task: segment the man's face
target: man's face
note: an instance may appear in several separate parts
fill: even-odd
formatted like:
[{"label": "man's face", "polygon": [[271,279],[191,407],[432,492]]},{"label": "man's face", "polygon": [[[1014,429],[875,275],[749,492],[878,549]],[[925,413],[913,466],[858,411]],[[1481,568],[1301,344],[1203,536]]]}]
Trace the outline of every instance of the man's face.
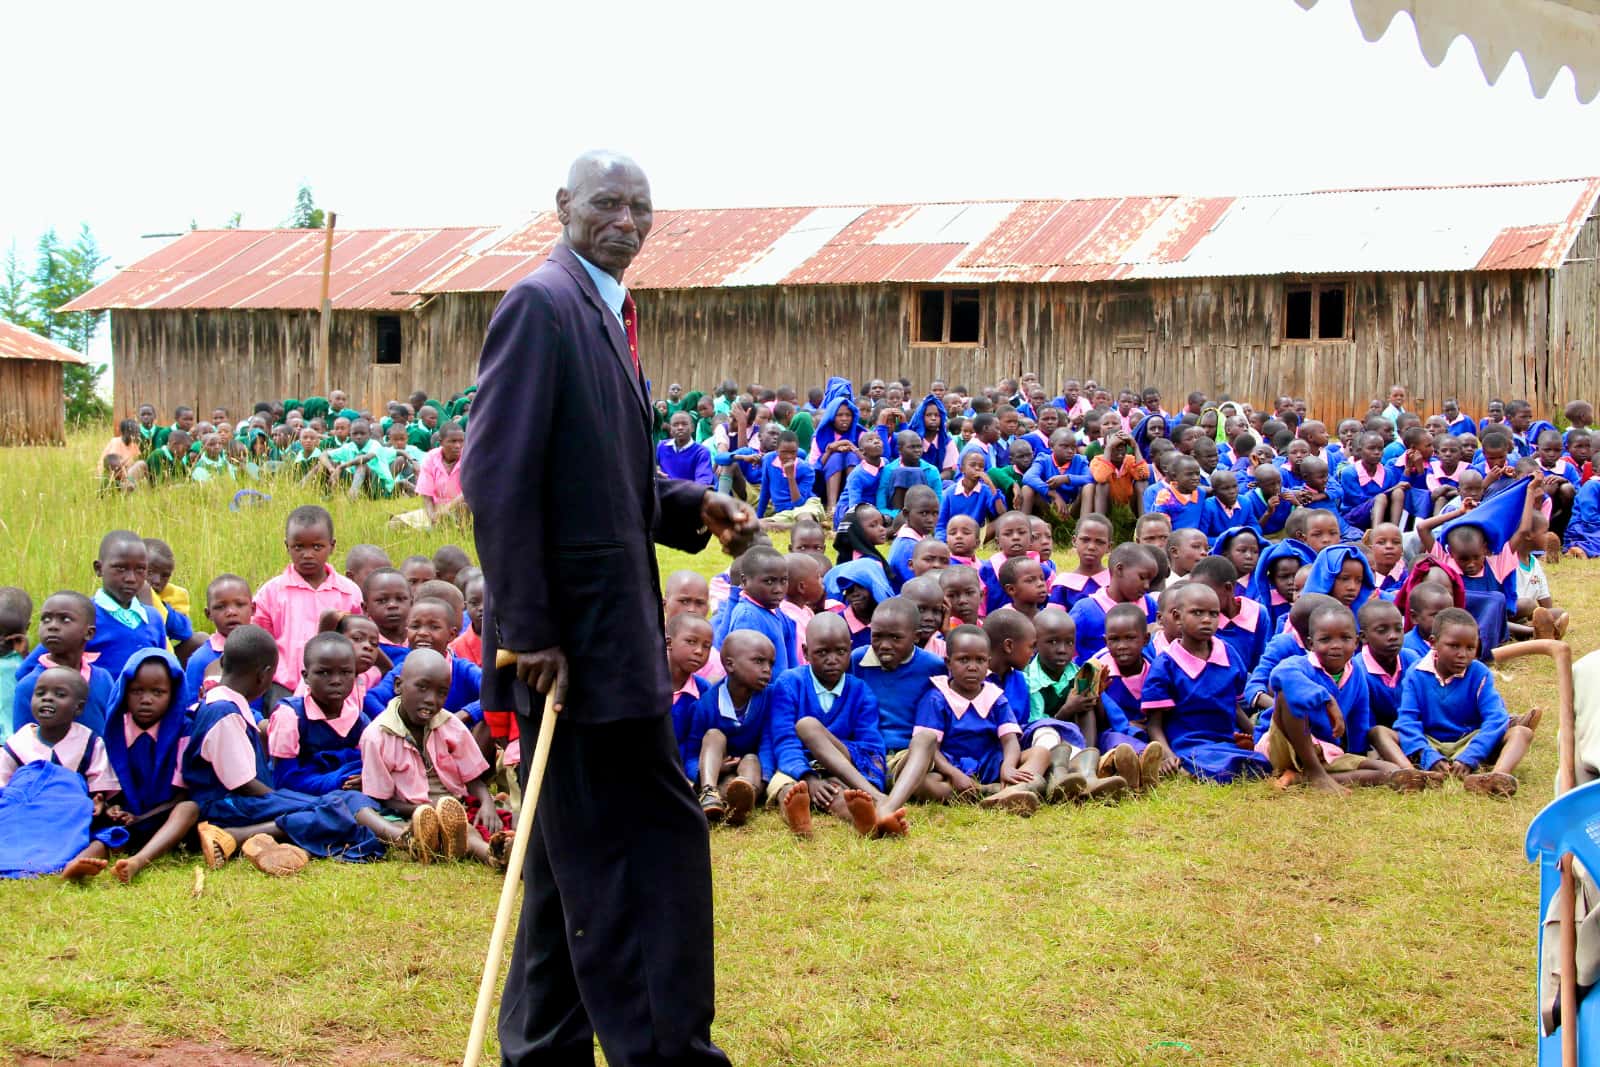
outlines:
[{"label": "man's face", "polygon": [[558,216],[562,220],[566,242],[583,258],[619,277],[638,253],[653,223],[653,208],[649,184],[642,171],[630,161],[618,159],[602,159],[578,164],[573,187],[559,190],[556,197]]}]

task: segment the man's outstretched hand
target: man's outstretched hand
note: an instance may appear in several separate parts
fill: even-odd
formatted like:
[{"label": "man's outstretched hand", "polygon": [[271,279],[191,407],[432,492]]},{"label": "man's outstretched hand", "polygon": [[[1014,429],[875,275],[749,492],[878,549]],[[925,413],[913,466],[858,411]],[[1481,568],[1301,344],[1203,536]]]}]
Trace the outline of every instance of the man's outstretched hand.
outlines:
[{"label": "man's outstretched hand", "polygon": [[704,496],[701,512],[702,523],[709,532],[716,537],[728,554],[736,557],[744,553],[761,527],[754,510],[747,504],[728,495],[709,491]]}]

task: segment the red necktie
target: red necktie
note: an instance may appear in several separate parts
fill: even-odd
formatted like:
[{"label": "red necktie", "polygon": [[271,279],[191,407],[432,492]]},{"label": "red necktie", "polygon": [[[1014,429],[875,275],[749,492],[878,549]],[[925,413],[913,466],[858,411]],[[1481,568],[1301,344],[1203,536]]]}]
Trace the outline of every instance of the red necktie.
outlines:
[{"label": "red necktie", "polygon": [[637,375],[641,368],[638,352],[637,330],[635,304],[631,294],[626,294],[622,306],[623,323],[629,349]]}]

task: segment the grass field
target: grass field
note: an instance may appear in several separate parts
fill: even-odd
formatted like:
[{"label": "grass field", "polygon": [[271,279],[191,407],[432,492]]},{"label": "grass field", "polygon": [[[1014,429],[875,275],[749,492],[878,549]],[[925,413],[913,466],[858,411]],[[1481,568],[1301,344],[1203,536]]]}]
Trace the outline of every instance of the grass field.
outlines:
[{"label": "grass field", "polygon": [[[810,843],[791,840],[774,815],[714,835],[719,1008],[715,1037],[739,1064],[1532,1064],[1537,871],[1521,859],[1524,829],[1550,793],[1555,767],[1554,714],[1548,715],[1523,770],[1521,794],[1503,804],[1449,791],[1405,798],[1380,789],[1346,799],[1275,794],[1266,786],[1165,785],[1156,796],[1114,807],[1048,809],[1029,821],[967,809],[915,809],[909,839],[871,843],[828,825]],[[190,898],[193,860],[179,857],[152,868],[131,888],[105,877],[81,889],[51,880],[1,884],[0,1061],[126,1063],[138,1055],[181,1064],[446,1064],[460,1061],[498,886],[482,869],[319,863],[292,881],[270,881],[240,862],[210,875],[199,899]],[[94,549],[103,531],[119,526],[166,538],[177,550],[177,580],[199,596],[210,575],[232,569],[257,583],[282,569],[281,519],[300,498],[292,489],[251,513],[230,513],[226,494],[178,489],[124,499],[97,498],[90,474],[102,437],[75,439],[66,450],[6,450],[0,480],[0,584],[22,584],[37,600],[56,587],[91,590]],[[449,539],[386,529],[390,506],[332,504],[342,545],[372,540],[398,559]],[[1580,654],[1596,646],[1600,565],[1565,563],[1551,571],[1558,602],[1576,610],[1571,640]],[[1514,710],[1557,700],[1549,666],[1516,666],[1503,690]],[[662,568],[723,569],[715,551],[693,558],[663,551]]]}]

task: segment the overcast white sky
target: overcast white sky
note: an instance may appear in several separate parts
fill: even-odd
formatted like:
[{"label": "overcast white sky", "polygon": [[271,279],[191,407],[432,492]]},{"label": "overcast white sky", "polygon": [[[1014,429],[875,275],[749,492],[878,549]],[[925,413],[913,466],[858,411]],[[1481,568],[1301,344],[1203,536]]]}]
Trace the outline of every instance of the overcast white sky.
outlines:
[{"label": "overcast white sky", "polygon": [[647,168],[659,207],[722,206],[1181,192],[1224,193],[1600,174],[1600,104],[1579,106],[1564,70],[1544,101],[1534,98],[1519,56],[1496,87],[1486,86],[1467,41],[1457,39],[1441,69],[1428,67],[1404,14],[1377,45],[1364,41],[1346,0],[1326,0],[1309,13],[1290,0],[1069,0],[1065,2],[813,0],[803,4],[615,2],[592,5],[340,2],[8,5],[3,17],[12,132],[0,171],[0,241],[25,254],[48,225],[67,235],[87,220],[117,266],[156,247],[140,234],[220,225],[237,209],[249,228],[281,224],[303,180],[344,227],[505,223],[549,205],[572,155],[594,145],[626,150]]}]

